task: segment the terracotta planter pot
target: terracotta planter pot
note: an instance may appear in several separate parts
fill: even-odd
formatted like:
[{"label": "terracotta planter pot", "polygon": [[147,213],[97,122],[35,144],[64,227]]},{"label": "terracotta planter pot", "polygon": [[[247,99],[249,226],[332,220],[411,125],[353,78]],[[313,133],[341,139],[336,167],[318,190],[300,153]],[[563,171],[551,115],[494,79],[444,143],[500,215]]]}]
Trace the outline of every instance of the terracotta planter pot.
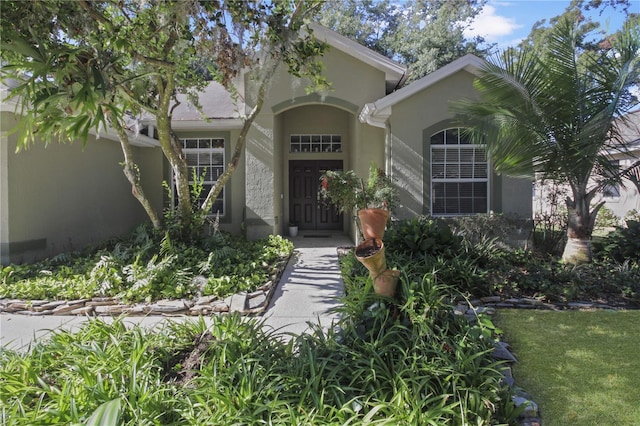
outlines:
[{"label": "terracotta planter pot", "polygon": [[391,297],[395,297],[396,289],[400,274],[400,270],[391,270],[387,269],[375,278],[373,284],[375,293],[384,296]]},{"label": "terracotta planter pot", "polygon": [[363,235],[365,240],[372,239],[383,239],[386,226],[390,215],[388,210],[375,208],[371,208],[369,209],[362,209],[358,211],[358,215],[362,229]]},{"label": "terracotta planter pot", "polygon": [[379,239],[369,239],[364,241],[356,247],[355,252],[356,258],[370,271],[370,276],[374,279],[387,269],[383,240]]}]

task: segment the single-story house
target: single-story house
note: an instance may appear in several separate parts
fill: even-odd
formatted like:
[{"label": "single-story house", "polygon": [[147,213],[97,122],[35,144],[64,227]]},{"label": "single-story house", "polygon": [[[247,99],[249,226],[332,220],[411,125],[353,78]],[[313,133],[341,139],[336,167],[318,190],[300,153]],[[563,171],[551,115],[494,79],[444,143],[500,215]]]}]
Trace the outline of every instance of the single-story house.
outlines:
[{"label": "single-story house", "polygon": [[[316,25],[315,34],[331,46],[322,58],[332,91],[307,95],[304,82],[281,70],[270,87],[264,107],[251,129],[242,162],[213,208],[222,229],[256,239],[273,233],[286,235],[289,221],[297,221],[302,232],[345,233],[357,239],[352,220],[325,206],[318,197],[319,177],[326,169],[352,169],[365,178],[372,161],[389,174],[400,189],[401,206],[393,213],[399,219],[425,214],[437,216],[466,215],[493,212],[531,218],[532,181],[510,178],[493,173],[482,146],[470,145],[453,123],[448,101],[475,95],[472,83],[482,60],[470,54],[406,86],[407,68],[328,29]],[[147,219],[143,210],[133,198],[121,168],[122,155],[115,134],[92,135],[87,143],[36,145],[16,154],[16,135],[7,133],[18,121],[14,106],[3,102],[1,111],[0,180],[0,251],[2,263],[27,261],[80,247],[125,232]],[[207,181],[214,181],[225,166],[241,127],[244,111],[242,85],[238,105],[218,84],[211,84],[200,99],[206,119],[186,101],[174,113],[173,128],[182,140],[189,165],[207,171]],[[131,135],[145,190],[158,212],[169,204],[162,181],[171,182],[171,172],[155,139],[152,121],[139,121],[139,130]]]}]

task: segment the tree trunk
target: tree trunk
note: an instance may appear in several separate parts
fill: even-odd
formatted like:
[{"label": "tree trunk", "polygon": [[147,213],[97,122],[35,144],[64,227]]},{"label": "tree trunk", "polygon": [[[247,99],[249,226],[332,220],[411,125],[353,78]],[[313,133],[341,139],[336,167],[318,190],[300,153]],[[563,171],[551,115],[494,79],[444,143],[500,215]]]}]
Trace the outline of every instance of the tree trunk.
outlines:
[{"label": "tree trunk", "polygon": [[132,187],[132,194],[140,203],[146,212],[152,223],[155,229],[161,229],[162,224],[156,212],[147,198],[140,184],[140,175],[139,168],[133,160],[133,155],[127,134],[121,125],[117,120],[112,120],[111,124],[118,135],[124,157],[123,172],[130,183]]},{"label": "tree trunk", "polygon": [[592,198],[592,194],[580,194],[574,191],[574,199],[566,198],[566,204],[568,212],[567,241],[562,257],[562,261],[566,263],[576,265],[592,262],[591,238],[597,214],[604,202],[598,203],[591,212],[589,205]]},{"label": "tree trunk", "polygon": [[169,73],[165,82],[158,76],[159,100],[156,125],[158,133],[159,141],[164,154],[172,168],[176,194],[178,198],[178,212],[181,227],[187,227],[190,223],[192,219],[192,210],[191,195],[189,185],[189,177],[187,164],[178,141],[171,129],[171,118],[169,114],[169,109],[174,88],[173,85],[173,74]]},{"label": "tree trunk", "polygon": [[263,105],[267,86],[277,67],[277,62],[266,75],[267,75],[260,83],[256,100],[256,104],[244,122],[243,126],[237,139],[235,148],[230,161],[222,175],[217,180],[210,190],[201,207],[203,211],[208,212],[212,207],[217,197],[231,177],[235,170],[236,170],[246,143],[246,139],[249,131],[255,119],[261,110]]}]

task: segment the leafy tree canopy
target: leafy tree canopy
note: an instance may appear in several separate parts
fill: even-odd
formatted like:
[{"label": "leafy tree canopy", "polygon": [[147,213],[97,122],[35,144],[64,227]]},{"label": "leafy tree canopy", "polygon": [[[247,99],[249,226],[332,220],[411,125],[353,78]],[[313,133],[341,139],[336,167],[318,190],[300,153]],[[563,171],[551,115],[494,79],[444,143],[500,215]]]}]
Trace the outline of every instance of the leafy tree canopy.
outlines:
[{"label": "leafy tree canopy", "polygon": [[[252,83],[245,99],[251,108],[226,173],[213,188],[201,210],[206,211],[235,169],[250,125],[260,109],[265,89],[279,64],[285,63],[292,75],[309,77],[313,87],[328,84],[320,75],[321,65],[314,59],[324,50],[324,45],[316,40],[310,30],[304,32],[306,18],[321,5],[317,0],[300,1],[286,0],[276,2],[225,0],[84,0],[12,1],[3,1],[0,17],[2,76],[18,82],[11,95],[21,100],[20,142],[22,146],[34,141],[36,136],[48,141],[55,138],[86,141],[90,130],[111,126],[118,134],[125,157],[125,173],[144,206],[137,166],[131,160],[126,117],[144,114],[154,117],[160,145],[175,175],[179,215],[183,224],[189,223],[193,214],[188,183],[189,177],[179,141],[171,128],[172,110],[178,103],[177,94],[188,94],[197,106],[197,96],[211,78],[233,92],[235,79],[245,72]],[[145,207],[155,225],[160,225],[149,208]]]},{"label": "leafy tree canopy", "polygon": [[[631,0],[572,0],[569,5],[561,15],[538,21],[533,25],[530,33],[527,38],[522,41],[519,48],[532,47],[539,49],[544,49],[544,45],[548,43],[552,28],[556,25],[563,16],[568,16],[580,22],[580,30],[584,36],[579,41],[582,46],[586,48],[592,48],[604,38],[611,34],[606,34],[607,29],[602,27],[600,22],[585,18],[585,12],[593,10],[598,11],[599,16],[610,10],[622,10],[628,18],[632,19],[636,14],[628,12],[631,5]],[[584,35],[590,35],[590,37],[585,38]]]},{"label": "leafy tree canopy", "polygon": [[485,42],[480,36],[470,40],[465,39],[463,32],[470,22],[482,9],[487,0],[458,1],[454,0],[410,0],[399,2],[388,0],[328,0],[318,15],[318,21],[329,28],[411,68],[410,80],[416,80],[468,53],[473,53],[483,58],[489,49],[480,47]]}]

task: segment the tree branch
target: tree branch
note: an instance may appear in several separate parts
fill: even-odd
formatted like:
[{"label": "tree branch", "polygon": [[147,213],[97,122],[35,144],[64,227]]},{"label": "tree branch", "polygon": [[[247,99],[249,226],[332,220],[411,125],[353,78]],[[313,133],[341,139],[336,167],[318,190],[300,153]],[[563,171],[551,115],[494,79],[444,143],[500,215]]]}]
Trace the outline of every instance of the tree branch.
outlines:
[{"label": "tree branch", "polygon": [[[92,19],[108,27],[107,31],[112,32],[114,28],[113,23],[103,15],[99,13],[93,8],[91,6],[87,0],[80,0],[79,3],[82,9],[86,11]],[[133,59],[151,66],[158,67],[167,68],[176,66],[173,62],[152,58],[141,54],[134,50],[132,50],[131,55]],[[175,38],[169,49],[175,44]],[[175,37],[174,32],[171,37]]]}]

